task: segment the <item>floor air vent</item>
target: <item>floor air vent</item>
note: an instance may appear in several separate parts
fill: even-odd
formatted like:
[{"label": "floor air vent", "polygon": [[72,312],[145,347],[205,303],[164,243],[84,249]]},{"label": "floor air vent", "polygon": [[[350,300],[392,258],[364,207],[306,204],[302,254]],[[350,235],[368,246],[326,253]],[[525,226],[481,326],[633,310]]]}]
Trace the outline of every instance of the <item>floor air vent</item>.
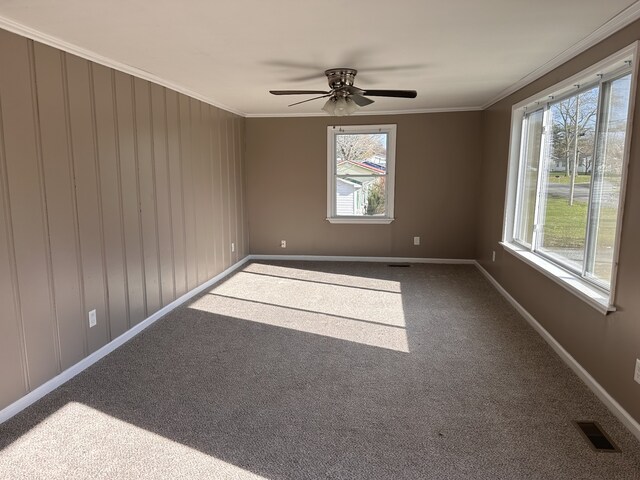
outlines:
[{"label": "floor air vent", "polygon": [[602,429],[597,422],[583,421],[576,421],[575,424],[589,444],[595,451],[602,452],[620,452],[620,449],[612,442],[608,436]]},{"label": "floor air vent", "polygon": [[388,264],[388,267],[410,267],[410,264],[406,263],[396,263],[392,264]]}]

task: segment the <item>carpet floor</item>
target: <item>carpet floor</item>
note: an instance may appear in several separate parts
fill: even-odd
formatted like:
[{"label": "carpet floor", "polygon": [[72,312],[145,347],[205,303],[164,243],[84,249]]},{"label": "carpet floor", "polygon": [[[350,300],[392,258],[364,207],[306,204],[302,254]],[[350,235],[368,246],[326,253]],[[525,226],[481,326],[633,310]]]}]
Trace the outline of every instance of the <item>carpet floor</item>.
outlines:
[{"label": "carpet floor", "polygon": [[[253,262],[168,315],[111,354],[0,427],[0,478],[15,479],[151,479],[159,478],[272,479],[640,479],[640,444],[472,265],[412,265],[405,268],[371,263]],[[591,449],[572,422],[576,420],[597,420],[623,452],[599,453]]]}]

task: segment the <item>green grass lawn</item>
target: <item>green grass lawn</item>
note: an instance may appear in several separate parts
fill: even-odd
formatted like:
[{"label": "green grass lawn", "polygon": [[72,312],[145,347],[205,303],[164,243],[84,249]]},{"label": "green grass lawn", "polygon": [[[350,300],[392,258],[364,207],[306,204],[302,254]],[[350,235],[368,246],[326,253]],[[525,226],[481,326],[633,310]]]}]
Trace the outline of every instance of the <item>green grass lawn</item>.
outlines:
[{"label": "green grass lawn", "polygon": [[[583,201],[576,201],[570,206],[567,198],[546,197],[543,248],[554,250],[561,255],[566,255],[570,258],[584,249],[588,214],[587,203]],[[612,270],[613,247],[616,233],[617,209],[610,206],[603,206],[600,210],[600,218],[595,248],[596,248],[592,274],[606,282],[610,281]],[[549,183],[569,185],[571,180],[570,176],[550,174],[548,178]],[[620,175],[609,175],[604,178],[612,189],[619,188],[620,180]],[[588,184],[591,180],[591,175],[577,175],[575,184]],[[579,251],[571,254],[570,249]]]},{"label": "green grass lawn", "polygon": [[574,205],[569,205],[567,199],[557,198],[547,198],[545,215],[544,236],[544,243],[545,247],[583,248],[584,244],[587,216],[587,204],[580,202],[574,202]]},{"label": "green grass lawn", "polygon": [[[571,177],[561,173],[550,172],[548,179],[549,183],[562,184],[570,184]],[[581,174],[576,176],[576,184],[586,184],[590,183],[591,179],[591,175],[585,175]]]},{"label": "green grass lawn", "polygon": [[[544,235],[544,243],[545,247],[583,248],[586,231],[587,217],[587,202],[575,202],[571,206],[566,199],[548,197],[546,204]],[[613,245],[615,234],[615,229],[617,217],[617,212],[615,208],[607,207],[602,207],[601,212],[598,245]]]}]

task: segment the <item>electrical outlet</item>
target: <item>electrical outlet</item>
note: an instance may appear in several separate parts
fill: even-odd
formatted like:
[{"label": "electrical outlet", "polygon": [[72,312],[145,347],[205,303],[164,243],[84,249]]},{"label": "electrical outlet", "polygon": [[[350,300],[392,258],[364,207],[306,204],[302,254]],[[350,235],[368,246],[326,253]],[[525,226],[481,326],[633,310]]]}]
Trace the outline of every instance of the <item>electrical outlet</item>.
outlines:
[{"label": "electrical outlet", "polygon": [[281,240],[281,245],[280,243],[281,248],[286,248],[286,240]]},{"label": "electrical outlet", "polygon": [[419,246],[420,244],[420,237],[418,236],[414,236],[413,239],[413,245],[415,246]]},{"label": "electrical outlet", "polygon": [[89,326],[90,328],[95,326],[97,323],[96,310],[94,309],[89,312]]},{"label": "electrical outlet", "polygon": [[235,252],[235,244],[233,241],[231,244],[231,251],[232,253]]},{"label": "electrical outlet", "polygon": [[640,383],[640,359],[637,359],[636,361],[636,365],[634,379],[637,383]]},{"label": "electrical outlet", "polygon": [[495,262],[496,256],[496,252],[494,251],[492,251],[492,261]]}]

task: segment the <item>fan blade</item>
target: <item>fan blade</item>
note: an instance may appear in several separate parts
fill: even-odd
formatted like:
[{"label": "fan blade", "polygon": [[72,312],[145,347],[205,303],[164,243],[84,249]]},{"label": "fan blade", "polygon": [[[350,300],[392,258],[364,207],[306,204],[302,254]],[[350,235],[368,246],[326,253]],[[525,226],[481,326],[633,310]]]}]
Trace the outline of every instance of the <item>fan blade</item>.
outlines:
[{"label": "fan blade", "polygon": [[346,91],[350,94],[357,94],[362,95],[364,92],[364,90],[355,86],[354,86],[347,85],[335,90],[338,91]]},{"label": "fan blade", "polygon": [[366,90],[361,94],[368,96],[396,97],[401,98],[416,98],[417,94],[416,90]]},{"label": "fan blade", "polygon": [[270,90],[269,92],[274,95],[294,95],[317,94],[326,94],[331,93],[326,91],[312,90]]},{"label": "fan blade", "polygon": [[305,100],[288,105],[289,107],[300,104],[304,103],[318,99],[328,97],[332,95],[330,92],[329,94],[316,97]]},{"label": "fan blade", "polygon": [[354,103],[361,107],[367,106],[368,105],[372,103],[374,103],[374,101],[363,96],[357,93],[354,93],[347,97],[352,99]]}]

